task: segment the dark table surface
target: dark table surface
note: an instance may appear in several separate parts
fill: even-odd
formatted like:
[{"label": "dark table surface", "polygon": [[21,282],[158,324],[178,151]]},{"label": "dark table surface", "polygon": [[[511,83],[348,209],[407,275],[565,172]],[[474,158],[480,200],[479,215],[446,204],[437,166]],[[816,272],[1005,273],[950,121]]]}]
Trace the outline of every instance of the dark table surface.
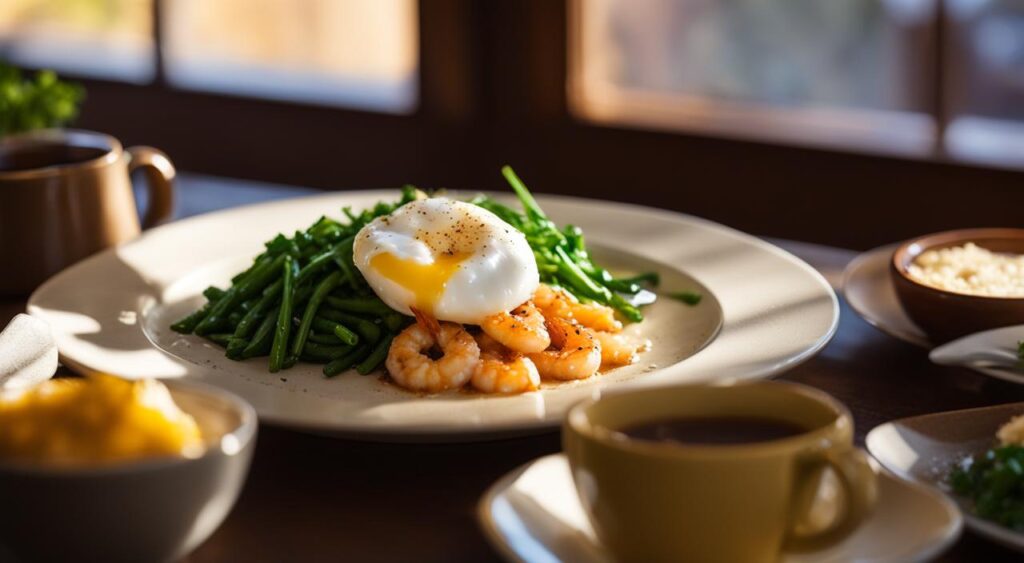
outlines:
[{"label": "dark table surface", "polygon": [[[232,513],[216,533],[185,560],[192,563],[235,561],[491,561],[499,558],[480,532],[474,517],[478,498],[497,478],[532,459],[561,450],[557,433],[488,443],[445,445],[399,445],[353,442],[308,435],[261,424],[251,475]],[[925,351],[882,334],[859,318],[842,299],[839,329],[833,340],[816,357],[782,375],[780,379],[808,384],[833,394],[850,408],[856,421],[858,442],[874,426],[899,417],[1024,400],[1024,388],[967,370],[941,367],[929,363]],[[179,182],[178,217],[232,206],[305,194],[308,190],[185,175]],[[789,241],[772,241],[808,261],[837,287],[841,271],[855,252]],[[966,531],[953,548],[940,557],[939,561],[1019,561],[1022,557]],[[0,302],[0,322],[23,310],[24,302]]]}]

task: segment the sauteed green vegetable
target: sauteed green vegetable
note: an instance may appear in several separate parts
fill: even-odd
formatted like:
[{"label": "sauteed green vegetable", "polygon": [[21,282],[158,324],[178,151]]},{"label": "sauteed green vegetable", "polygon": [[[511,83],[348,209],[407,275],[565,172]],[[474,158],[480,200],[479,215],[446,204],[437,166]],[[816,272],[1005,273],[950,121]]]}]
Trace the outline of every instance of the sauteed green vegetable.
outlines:
[{"label": "sauteed green vegetable", "polygon": [[[208,302],[170,327],[180,333],[200,335],[226,348],[226,356],[236,361],[268,355],[270,372],[289,368],[300,360],[324,364],[324,374],[330,377],[353,368],[362,375],[374,371],[385,360],[392,338],[412,321],[377,298],[353,263],[353,244],[356,234],[373,219],[390,213],[424,194],[406,185],[397,201],[380,203],[358,213],[343,208],[344,221],[323,217],[308,228],[290,235],[280,234],[265,244],[265,251],[255,258],[251,266],[234,277],[229,288],[210,287],[203,293]],[[545,214],[521,180],[507,165],[501,171],[517,196],[524,211],[518,211],[483,195],[471,202],[490,211],[526,235],[543,282],[563,288],[581,300],[602,303],[615,309],[627,320],[637,322],[644,318],[639,308],[630,302],[648,286],[658,284],[658,274],[649,273],[629,278],[618,278],[594,263],[586,249],[582,230],[572,225],[559,229]]]}]

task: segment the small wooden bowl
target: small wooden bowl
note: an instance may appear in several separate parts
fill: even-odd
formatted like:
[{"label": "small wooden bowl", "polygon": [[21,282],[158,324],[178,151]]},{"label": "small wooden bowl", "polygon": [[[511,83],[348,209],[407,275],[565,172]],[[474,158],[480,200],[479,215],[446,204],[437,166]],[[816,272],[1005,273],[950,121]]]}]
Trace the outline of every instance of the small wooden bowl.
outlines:
[{"label": "small wooden bowl", "polygon": [[994,328],[1024,323],[1024,298],[980,296],[951,292],[920,283],[910,276],[908,269],[917,256],[929,250],[960,246],[970,242],[994,252],[1024,254],[1024,229],[1004,228],[985,228],[981,229],[961,229],[932,234],[909,240],[898,247],[893,255],[890,268],[897,297],[906,314],[936,343],[942,343],[970,334]]}]

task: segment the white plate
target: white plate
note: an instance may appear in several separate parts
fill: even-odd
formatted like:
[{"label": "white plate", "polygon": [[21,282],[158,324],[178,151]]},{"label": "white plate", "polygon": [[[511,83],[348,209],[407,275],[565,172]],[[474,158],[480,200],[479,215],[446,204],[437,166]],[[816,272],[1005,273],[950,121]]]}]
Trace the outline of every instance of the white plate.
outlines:
[{"label": "white plate", "polygon": [[29,302],[28,312],[52,323],[63,360],[76,369],[103,371],[127,377],[197,377],[237,393],[252,403],[263,421],[350,437],[409,441],[484,439],[554,428],[570,405],[608,385],[660,385],[702,381],[728,382],[776,374],[810,357],[827,343],[836,329],[839,308],[833,291],[817,272],[791,255],[758,239],[701,219],[632,205],[559,197],[540,197],[540,203],[556,222],[582,226],[595,253],[614,267],[629,270],[657,269],[662,275],[664,289],[699,289],[706,298],[695,308],[664,298],[646,311],[647,319],[637,328],[654,341],[654,349],[641,356],[640,363],[580,382],[551,387],[520,396],[498,397],[455,392],[427,397],[408,393],[375,378],[346,373],[328,381],[317,366],[302,364],[276,375],[267,374],[265,358],[236,363],[225,358],[221,350],[198,338],[172,333],[168,323],[199,305],[201,289],[212,283],[225,284],[232,274],[242,269],[273,235],[305,227],[324,214],[336,215],[345,204],[359,209],[398,195],[393,191],[366,191],[322,195],[244,207],[192,218],[153,229],[135,241],[97,255],[62,272],[38,289]]},{"label": "white plate", "polygon": [[[1024,402],[995,406],[938,413],[901,419],[880,425],[868,432],[866,444],[871,454],[886,468],[904,478],[927,484],[939,490],[946,490],[944,480],[953,465],[968,456],[982,452],[994,445],[996,430],[1011,418],[1024,413]],[[1005,546],[1024,552],[1024,535],[975,516],[964,506],[964,517],[968,528]]]},{"label": "white plate", "polygon": [[[478,518],[489,541],[509,561],[532,563],[567,561],[578,563],[611,563],[611,557],[599,543],[579,501],[565,455],[557,454],[538,459],[503,477],[488,490],[478,506]],[[819,552],[786,555],[782,561],[793,563],[868,561],[923,561],[936,557],[960,535],[961,517],[956,507],[942,495],[926,487],[898,479],[883,471],[880,475],[880,501],[872,516],[848,538],[834,547]]]},{"label": "white plate", "polygon": [[[948,365],[958,365],[977,370],[993,377],[1024,385],[1024,371],[1017,356],[1019,342],[1024,341],[1024,325],[1016,325],[988,330],[963,337],[933,349],[929,355],[929,359],[937,364]],[[982,358],[978,354],[991,358],[996,358],[1000,362],[990,365],[977,365],[972,362]],[[1005,362],[1011,365],[1000,365]]]},{"label": "white plate", "polygon": [[929,348],[933,346],[923,331],[916,326],[905,313],[899,303],[890,276],[889,263],[898,243],[877,248],[861,254],[849,263],[844,272],[842,286],[844,296],[851,308],[867,322],[882,331],[896,338],[921,347]]}]

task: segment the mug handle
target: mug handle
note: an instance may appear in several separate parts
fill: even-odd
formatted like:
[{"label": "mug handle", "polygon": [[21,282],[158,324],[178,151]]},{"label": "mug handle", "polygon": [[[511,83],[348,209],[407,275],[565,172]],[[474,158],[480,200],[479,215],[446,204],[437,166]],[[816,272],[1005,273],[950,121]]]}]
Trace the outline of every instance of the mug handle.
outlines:
[{"label": "mug handle", "polygon": [[129,174],[141,168],[146,177],[146,182],[149,196],[147,209],[142,221],[142,229],[149,228],[169,219],[173,213],[174,195],[173,181],[176,171],[166,154],[159,150],[148,146],[137,146],[126,149],[129,158],[128,166]]},{"label": "mug handle", "polygon": [[[790,529],[785,546],[786,551],[798,552],[816,550],[835,544],[843,540],[858,527],[871,512],[877,500],[878,493],[877,474],[866,452],[858,448],[839,450],[824,450],[817,459],[809,462],[800,473],[795,488],[796,500],[793,504],[795,508],[790,520]],[[801,533],[795,529],[800,518],[807,515],[814,503],[820,484],[820,478],[828,467],[834,471],[842,493],[843,512],[837,515],[831,523],[823,529],[808,533]]]}]

